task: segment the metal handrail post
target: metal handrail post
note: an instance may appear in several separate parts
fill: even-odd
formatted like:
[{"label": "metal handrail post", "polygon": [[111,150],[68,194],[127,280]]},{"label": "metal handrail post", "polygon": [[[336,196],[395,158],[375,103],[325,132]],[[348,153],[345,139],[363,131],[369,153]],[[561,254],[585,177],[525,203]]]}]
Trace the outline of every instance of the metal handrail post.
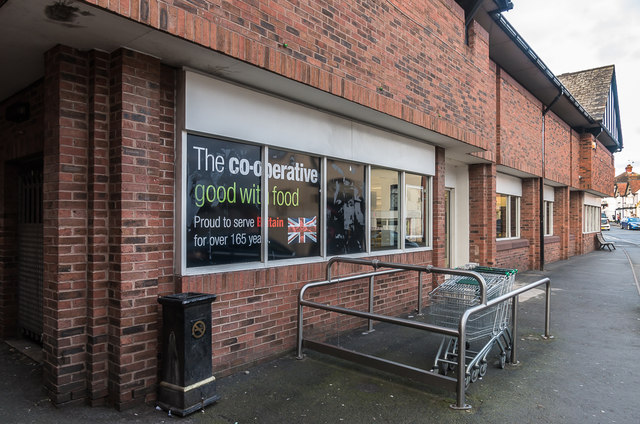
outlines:
[{"label": "metal handrail post", "polygon": [[[369,277],[369,313],[373,313],[374,305],[374,276]],[[369,319],[368,320],[368,332],[372,332],[373,330],[373,320]]]},{"label": "metal handrail post", "polygon": [[466,328],[468,319],[471,314],[473,308],[465,311],[460,320],[458,331],[458,343],[457,386],[456,384],[457,392],[456,405],[450,405],[451,409],[464,410],[471,409],[470,405],[466,404],[466,386],[465,379],[466,381]]},{"label": "metal handrail post", "polygon": [[417,315],[422,315],[422,296],[423,292],[422,277],[422,271],[418,271],[418,300],[417,311]]},{"label": "metal handrail post", "polygon": [[552,337],[550,333],[550,308],[551,288],[550,281],[548,281],[546,285],[546,303],[545,308],[546,306],[545,319],[545,335],[544,333],[545,338],[550,338]]},{"label": "metal handrail post", "polygon": [[299,294],[298,303],[298,317],[297,340],[297,350],[296,359],[303,359],[302,349],[303,339],[303,306],[301,302],[304,292],[302,289]]},{"label": "metal handrail post", "polygon": [[512,324],[511,357],[511,364],[514,365],[518,364],[517,357],[517,332],[518,310],[519,296],[515,296],[512,300]]}]

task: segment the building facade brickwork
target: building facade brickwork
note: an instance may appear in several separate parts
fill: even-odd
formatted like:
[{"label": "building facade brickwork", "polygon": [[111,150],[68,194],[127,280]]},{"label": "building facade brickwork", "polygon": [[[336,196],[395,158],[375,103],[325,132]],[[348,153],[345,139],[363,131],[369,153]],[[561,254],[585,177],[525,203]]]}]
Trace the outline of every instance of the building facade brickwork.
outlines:
[{"label": "building facade brickwork", "polygon": [[[298,295],[304,284],[326,279],[328,199],[318,201],[318,237],[322,249],[311,257],[269,258],[269,242],[259,242],[262,250],[252,259],[192,266],[186,253],[195,224],[189,223],[187,204],[201,186],[200,208],[217,187],[197,184],[202,173],[190,172],[188,148],[190,135],[259,151],[260,160],[229,172],[250,175],[249,166],[260,166],[270,153],[318,161],[317,169],[295,163],[302,178],[326,173],[344,163],[362,166],[364,193],[357,200],[367,214],[359,249],[348,251],[347,256],[444,268],[447,259],[453,268],[467,262],[525,270],[595,250],[594,232],[583,212],[597,196],[609,195],[613,187],[613,155],[592,131],[572,127],[554,110],[543,116],[546,106],[530,88],[489,57],[489,30],[475,21],[465,30],[465,9],[455,1],[87,1],[80,6],[107,20],[115,17],[122,28],[144,30],[154,36],[154,48],[138,50],[120,45],[108,51],[98,46],[88,49],[61,44],[40,53],[45,66],[42,76],[0,101],[0,339],[16,337],[20,330],[18,234],[20,187],[16,184],[26,163],[37,163],[42,170],[42,346],[44,354],[44,386],[55,405],[85,402],[122,408],[155,400],[162,361],[162,311],[157,297],[185,292],[213,293],[219,296],[212,306],[212,362],[215,375],[223,376],[290,351],[296,346]],[[242,135],[268,108],[234,112],[242,120],[225,134],[223,124],[209,132],[194,127],[194,99],[213,102],[202,89],[189,91],[197,77],[215,82],[216,96],[224,96],[224,87],[242,94],[245,104],[268,98],[272,105],[292,113],[303,109],[316,125],[302,130],[294,142],[280,141],[278,129],[269,140]],[[429,298],[418,299],[418,285],[426,294],[442,280],[427,274],[397,273],[376,281],[375,312],[395,316],[412,313]],[[367,308],[368,281],[308,292],[312,299],[350,308]],[[364,326],[364,319],[337,317],[321,310],[305,315],[306,330],[322,339]],[[217,169],[243,158],[215,156],[203,147],[194,149],[202,163]],[[387,191],[373,200],[373,172],[396,171]],[[197,58],[175,59],[196,45],[201,54],[232,61],[233,66],[214,66]],[[553,232],[542,238],[541,202],[553,202]],[[345,201],[353,213],[340,223],[350,237],[356,230],[357,208]],[[306,139],[325,130],[331,135],[327,146],[311,145]],[[336,275],[345,276],[365,269],[355,265],[335,266]],[[499,234],[498,221],[510,219],[509,235]],[[258,75],[252,85],[232,78],[236,75]],[[332,183],[356,187],[357,181],[343,176]],[[312,93],[307,104],[293,97],[296,92]],[[12,111],[29,104],[26,121]],[[507,196],[511,210],[497,204],[498,194]],[[276,193],[267,175],[250,169]],[[329,190],[329,182],[318,183],[317,196]],[[277,122],[283,134],[294,122]],[[238,220],[251,222],[256,217],[245,212]],[[256,232],[262,241],[271,229]],[[181,48],[170,47],[167,33]],[[272,209],[258,209],[263,219]]]}]

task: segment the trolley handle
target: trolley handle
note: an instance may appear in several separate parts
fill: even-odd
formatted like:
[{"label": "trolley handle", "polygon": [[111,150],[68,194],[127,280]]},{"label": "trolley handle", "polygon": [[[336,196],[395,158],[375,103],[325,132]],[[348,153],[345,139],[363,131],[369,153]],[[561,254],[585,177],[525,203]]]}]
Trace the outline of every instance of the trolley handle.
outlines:
[{"label": "trolley handle", "polygon": [[434,267],[430,267],[430,272],[435,274],[454,275],[473,278],[478,282],[480,289],[480,304],[487,304],[487,285],[486,281],[482,275],[477,272],[473,271],[457,269],[438,268]]}]

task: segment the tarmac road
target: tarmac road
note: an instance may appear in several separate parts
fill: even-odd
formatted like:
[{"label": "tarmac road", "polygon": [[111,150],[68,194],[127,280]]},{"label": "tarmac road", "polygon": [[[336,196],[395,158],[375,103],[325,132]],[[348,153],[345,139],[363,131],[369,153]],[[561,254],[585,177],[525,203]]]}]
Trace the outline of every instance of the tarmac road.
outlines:
[{"label": "tarmac road", "polygon": [[[640,423],[640,296],[634,275],[640,275],[640,232],[627,232],[615,228],[604,237],[617,243],[614,252],[599,251],[548,265],[545,270],[520,273],[516,282],[522,284],[550,276],[552,283],[551,316],[552,339],[543,340],[544,314],[543,291],[521,297],[519,313],[518,352],[519,365],[500,369],[491,364],[486,375],[467,389],[467,402],[473,406],[470,411],[453,411],[448,406],[455,401],[455,394],[438,390],[308,350],[304,360],[297,360],[290,354],[218,381],[219,402],[185,418],[171,418],[151,405],[120,413],[112,409],[79,406],[57,409],[50,404],[41,390],[41,367],[2,343],[0,347],[0,423],[157,423],[170,422],[195,423],[554,423]],[[379,325],[374,333],[343,342],[350,342],[426,368],[430,366],[436,341]]]}]

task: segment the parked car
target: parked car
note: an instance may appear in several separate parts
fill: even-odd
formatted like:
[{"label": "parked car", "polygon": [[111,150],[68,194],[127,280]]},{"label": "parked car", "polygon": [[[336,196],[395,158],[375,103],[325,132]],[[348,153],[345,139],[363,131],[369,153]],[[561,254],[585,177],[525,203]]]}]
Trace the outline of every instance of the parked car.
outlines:
[{"label": "parked car", "polygon": [[610,230],[610,226],[609,222],[607,218],[601,218],[601,231],[604,230]]},{"label": "parked car", "polygon": [[631,218],[627,218],[623,223],[621,220],[621,226],[623,229],[634,230],[640,230],[640,217],[629,217]]}]

